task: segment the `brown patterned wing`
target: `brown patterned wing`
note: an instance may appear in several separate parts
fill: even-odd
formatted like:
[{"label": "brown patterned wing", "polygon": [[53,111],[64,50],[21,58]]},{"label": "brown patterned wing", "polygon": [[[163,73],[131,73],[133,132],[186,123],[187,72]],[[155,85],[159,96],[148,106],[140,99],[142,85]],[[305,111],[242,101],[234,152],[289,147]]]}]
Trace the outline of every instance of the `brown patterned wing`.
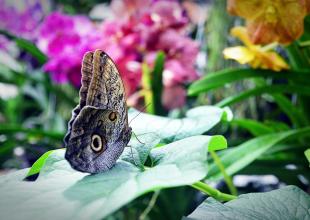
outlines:
[{"label": "brown patterned wing", "polygon": [[90,83],[87,95],[86,105],[96,107],[102,109],[107,109],[117,111],[121,117],[122,124],[127,122],[127,115],[126,98],[124,86],[120,75],[115,64],[111,58],[104,52],[100,50],[96,50],[93,56],[93,74],[94,74]]},{"label": "brown patterned wing", "polygon": [[81,75],[82,73],[81,83],[81,87],[79,92],[80,98],[80,104],[79,102],[80,108],[81,108],[85,106],[89,88],[92,79],[93,73],[93,58],[94,52],[88,52],[84,55],[82,63]]},{"label": "brown patterned wing", "polygon": [[84,56],[82,61],[81,76],[82,74],[81,83],[81,87],[79,92],[80,98],[79,104],[74,108],[72,112],[72,116],[68,124],[68,129],[64,139],[65,144],[67,144],[69,138],[72,131],[72,125],[75,120],[77,116],[80,112],[82,108],[86,105],[86,100],[89,86],[92,78],[93,66],[93,52],[86,52]]},{"label": "brown patterned wing", "polygon": [[125,146],[127,146],[131,136],[131,129],[128,124],[128,117],[127,112],[125,91],[121,77],[114,63],[110,57],[101,50],[97,50],[94,52],[89,52],[84,56],[82,66],[82,85],[80,91],[80,104],[74,109],[69,125],[68,132],[65,138],[66,151],[65,156],[66,159],[74,169],[84,172],[96,173],[108,170],[115,164],[117,159],[123,151]]}]

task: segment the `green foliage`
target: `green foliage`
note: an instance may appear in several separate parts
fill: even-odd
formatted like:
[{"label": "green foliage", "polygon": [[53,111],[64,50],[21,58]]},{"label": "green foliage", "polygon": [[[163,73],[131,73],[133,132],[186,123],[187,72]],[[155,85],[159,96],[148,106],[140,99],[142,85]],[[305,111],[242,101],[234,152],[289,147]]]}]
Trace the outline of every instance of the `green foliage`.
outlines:
[{"label": "green foliage", "polygon": [[12,40],[15,41],[15,42],[19,48],[27,52],[37,59],[37,60],[42,66],[47,60],[47,59],[46,55],[35,46],[32,42],[22,38],[16,36],[4,30],[1,30],[0,28],[0,34],[6,36],[7,38]]},{"label": "green foliage", "polygon": [[160,51],[162,52],[158,52],[157,56],[155,60],[154,67],[152,73],[151,89],[152,89],[153,98],[154,112],[158,115],[164,115],[162,103],[163,82],[163,73],[165,60],[165,56],[164,52]]},{"label": "green foliage", "polygon": [[[309,73],[310,67],[309,58],[306,51],[310,48],[301,48],[297,41],[285,49],[290,61],[291,69],[287,71],[275,72],[268,70],[245,68],[228,68],[218,71],[209,73],[189,86],[188,91],[188,95],[201,97],[208,92],[212,94],[215,90],[225,87],[226,88],[236,87],[245,82],[250,83],[251,86],[245,90],[239,88],[238,91],[217,102],[216,106],[221,107],[227,106],[237,110],[241,103],[248,105],[252,103],[257,113],[256,118],[237,118],[228,123],[230,127],[239,131],[247,131],[249,136],[237,146],[219,153],[219,160],[223,166],[211,162],[210,169],[206,180],[213,180],[217,181],[230,175],[244,172],[254,174],[274,174],[284,181],[289,183],[299,175],[309,178],[307,171],[307,164],[305,160],[298,160],[303,154],[306,149],[306,144],[310,137],[309,103],[310,89]],[[288,171],[280,167],[288,163],[298,166],[295,172]],[[268,103],[272,103],[273,107],[269,110],[261,111],[262,107],[266,109]]]},{"label": "green foliage", "polygon": [[163,115],[164,113],[163,107],[162,104],[162,99],[163,85],[162,76],[164,68],[165,56],[165,54],[161,51],[157,53],[157,54],[152,72],[148,66],[145,62],[142,66],[142,71],[143,73],[142,78],[143,90],[145,101],[146,109],[148,113],[159,115]]},{"label": "green foliage", "polygon": [[[134,134],[129,144],[121,156],[114,168],[104,173],[96,175],[90,175],[73,170],[64,158],[64,149],[47,152],[33,164],[32,168],[5,175],[0,178],[1,195],[8,199],[5,204],[0,203],[0,212],[2,217],[20,218],[21,213],[28,212],[27,216],[23,216],[24,219],[43,218],[43,217],[68,219],[75,218],[85,218],[100,219],[108,215],[137,197],[150,191],[157,190],[163,188],[192,184],[204,178],[208,172],[207,157],[208,150],[226,149],[227,145],[226,139],[221,135],[209,136],[196,136],[207,131],[217,124],[226,112],[218,107],[202,106],[189,111],[186,118],[180,119],[170,119],[165,117],[155,116],[139,112],[133,109],[129,110],[129,118],[133,119],[131,125],[136,133],[137,139]],[[40,173],[36,182],[24,182],[23,178]],[[196,183],[203,188],[203,192],[212,194],[213,189],[202,183]],[[218,199],[231,199],[230,195],[222,194]],[[64,204],[61,212],[53,212],[60,204]],[[208,122],[197,120],[202,117],[208,118]],[[19,203],[18,207],[20,211],[16,212],[16,206],[11,205]],[[53,199],[48,199],[49,192],[53,194]],[[147,131],[145,125],[152,124],[148,130]],[[167,145],[163,142],[173,142]],[[25,196],[30,199],[24,201]],[[158,143],[162,143],[159,148]],[[42,212],[43,208],[47,212]],[[146,164],[149,159],[150,163]]]},{"label": "green foliage", "polygon": [[231,68],[229,69],[225,69],[207,74],[207,75],[191,84],[188,90],[188,95],[198,95],[199,93],[206,92],[237,81],[240,80],[252,78],[259,78],[263,77],[266,78],[268,77],[276,79],[288,79],[294,82],[300,83],[300,85],[310,85],[310,80],[307,76],[307,71],[282,71],[281,73],[275,72],[268,70],[253,69],[243,68]]},{"label": "green foliage", "polygon": [[[101,219],[108,216],[112,219],[137,219],[135,214],[143,218],[166,219],[177,219],[195,205],[198,190],[210,197],[187,218],[194,219],[216,219],[224,217],[238,219],[287,219],[308,217],[310,204],[309,197],[297,188],[291,186],[265,194],[247,194],[236,197],[238,192],[232,181],[232,176],[238,174],[273,174],[286,184],[302,185],[298,179],[305,178],[309,183],[310,177],[309,170],[310,152],[309,148],[310,132],[310,46],[310,15],[305,20],[305,31],[302,37],[288,46],[280,46],[276,49],[288,59],[291,69],[277,72],[246,67],[236,67],[222,58],[222,51],[231,41],[227,36],[229,25],[240,22],[225,13],[226,1],[214,1],[206,27],[207,45],[202,46],[208,56],[207,72],[198,80],[188,86],[189,101],[183,109],[170,112],[168,116],[162,105],[163,84],[162,80],[166,54],[162,51],[158,53],[152,69],[146,63],[142,65],[142,89],[147,113],[142,113],[132,108],[128,111],[130,124],[134,133],[129,144],[112,170],[96,175],[90,175],[72,170],[63,156],[64,149],[54,150],[63,147],[62,141],[66,128],[65,124],[71,116],[71,111],[78,101],[78,89],[68,85],[55,85],[41,69],[49,58],[31,42],[0,29],[0,34],[14,42],[21,52],[25,52],[37,61],[39,67],[29,68],[29,61],[20,60],[17,54],[11,55],[5,51],[1,51],[0,74],[0,82],[15,89],[17,94],[10,97],[0,98],[0,168],[19,168],[26,165],[20,164],[20,158],[13,151],[19,146],[26,151],[27,162],[33,163],[32,167],[0,176],[0,198],[0,218],[7,219]],[[81,1],[66,0],[56,2],[67,12],[74,14],[78,12],[87,13],[99,0]],[[206,183],[218,183],[224,180],[231,195],[213,188]],[[230,201],[224,204],[213,200]],[[288,164],[293,165],[294,169],[287,169]],[[34,182],[24,181],[37,178]],[[232,120],[232,111],[236,117]],[[208,132],[211,136],[202,135]],[[152,196],[148,192],[155,192]],[[227,149],[227,145],[233,145]]]},{"label": "green foliage", "polygon": [[25,177],[26,178],[39,173],[41,169],[44,165],[46,161],[50,154],[54,152],[54,150],[50,150],[52,151],[48,151],[45,153],[34,163]]},{"label": "green foliage", "polygon": [[[0,133],[4,138],[0,141],[1,150],[0,153],[0,166],[3,168],[10,168],[13,166],[8,164],[15,164],[12,153],[15,147],[20,146],[26,150],[26,154],[36,158],[43,152],[57,147],[61,147],[63,138],[65,131],[65,122],[70,116],[70,110],[77,104],[72,97],[76,97],[78,93],[71,85],[56,85],[51,82],[49,75],[45,73],[40,69],[30,70],[24,62],[19,61],[14,57],[5,51],[1,51],[1,55],[3,59],[0,64],[0,80],[5,86],[9,86],[16,90],[16,95],[9,96],[0,100],[0,116],[1,120]],[[46,62],[47,58],[33,43],[24,39],[15,36],[6,31],[0,30],[0,33],[15,42],[17,47],[21,50],[31,55],[41,66]],[[19,168],[19,165],[14,165],[15,168]],[[62,112],[63,108],[67,112]]]},{"label": "green foliage", "polygon": [[225,113],[225,110],[217,107],[211,106],[201,106],[192,109],[187,112],[184,118],[179,119],[175,119],[166,117],[151,115],[144,113],[139,112],[134,109],[129,109],[129,117],[130,125],[136,134],[136,135],[152,133],[158,136],[161,141],[166,143],[199,134],[202,134],[207,131],[213,127],[221,121],[222,117]]},{"label": "green foliage", "polygon": [[270,85],[268,86],[260,86],[250,90],[245,91],[233,96],[228,97],[217,104],[217,106],[223,107],[226,106],[236,103],[248,98],[264,94],[272,94],[276,93],[289,94],[299,94],[303,95],[310,96],[310,87],[297,85],[296,86],[284,85]]},{"label": "green foliage", "polygon": [[94,5],[101,3],[107,3],[111,1],[107,0],[87,0],[89,1],[81,0],[55,0],[54,2],[62,7],[64,12],[71,14],[77,14],[81,13],[86,14],[94,7]]},{"label": "green foliage", "polygon": [[293,186],[287,186],[283,188],[265,193],[251,193],[242,195],[232,201],[223,204],[210,197],[206,200],[192,213],[187,217],[184,217],[183,220],[200,220],[208,218],[209,219],[246,219],[250,220],[259,219],[309,219],[310,196],[297,187]]},{"label": "green foliage", "polygon": [[227,44],[227,36],[229,31],[229,27],[232,22],[232,18],[225,12],[226,6],[226,0],[216,0],[212,6],[206,27],[207,34],[206,45],[208,52],[208,60],[207,71],[213,71],[221,69],[225,66],[225,61],[222,55],[222,51]]},{"label": "green foliage", "polygon": [[[141,169],[135,166],[134,161],[129,162],[123,158],[118,161],[114,168],[104,173],[94,175],[90,175],[73,170],[64,158],[64,150],[58,150],[51,153],[44,163],[40,162],[46,158],[45,154],[35,166],[42,165],[38,179],[34,182],[26,182],[22,180],[26,173],[32,171],[24,170],[0,177],[1,195],[7,200],[1,200],[0,205],[1,218],[7,218],[9,215],[11,219],[56,219],[101,219],[137,197],[143,194],[156,189],[185,185],[194,183],[204,178],[207,172],[207,153],[209,142],[215,142],[218,137],[204,136],[192,136],[158,148],[151,149],[149,156],[152,162],[152,166]],[[143,152],[146,144],[148,146],[147,139],[141,137],[141,141],[145,142],[145,145],[141,145],[136,146],[132,143],[129,144],[138,152]],[[127,147],[125,154],[130,154],[130,149]]]},{"label": "green foliage", "polygon": [[[252,162],[267,151],[269,149],[278,143],[288,138],[293,138],[297,139],[301,137],[310,135],[310,127],[301,129],[275,133],[264,135],[252,139],[236,147],[232,148],[228,151],[224,152],[220,157],[226,169],[226,172],[230,175],[234,174],[251,163]],[[221,178],[221,174],[218,167],[213,163],[210,167],[207,179],[211,180],[212,179],[217,179]]]},{"label": "green foliage", "polygon": [[309,163],[310,163],[310,149],[307,149],[304,153]]}]

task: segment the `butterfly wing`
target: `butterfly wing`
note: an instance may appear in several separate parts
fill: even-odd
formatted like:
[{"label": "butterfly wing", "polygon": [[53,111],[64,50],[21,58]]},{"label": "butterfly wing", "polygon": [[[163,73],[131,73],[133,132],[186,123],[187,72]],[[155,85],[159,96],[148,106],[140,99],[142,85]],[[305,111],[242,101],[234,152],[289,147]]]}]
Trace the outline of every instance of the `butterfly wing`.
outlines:
[{"label": "butterfly wing", "polygon": [[80,112],[82,108],[86,105],[86,100],[89,86],[92,78],[93,66],[93,55],[94,53],[90,51],[90,52],[85,53],[83,57],[81,72],[82,77],[81,80],[81,87],[79,93],[80,97],[80,101],[78,105],[74,108],[72,112],[72,116],[69,122],[68,123],[68,130],[64,138],[64,142],[66,146],[67,144],[69,139],[72,131],[72,125],[75,120],[77,116]]},{"label": "butterfly wing", "polygon": [[[107,54],[100,50],[93,52],[89,52],[84,56],[82,66],[82,85],[80,91],[80,104],[72,111],[72,118],[69,123],[68,132],[64,140],[67,148],[65,156],[73,168],[84,172],[97,173],[109,169],[113,166],[125,147],[129,142],[131,135],[131,129],[128,125],[128,119],[126,103],[125,90],[119,73],[113,61]],[[92,151],[93,141],[94,137],[98,137],[105,146],[104,151],[100,151],[96,152]]]},{"label": "butterfly wing", "polygon": [[107,54],[100,50],[96,50],[93,57],[93,76],[89,85],[87,94],[86,105],[93,106],[102,109],[112,109],[116,111],[121,115],[123,123],[127,123],[127,112],[125,91],[123,83],[120,75],[115,64],[111,58]]}]

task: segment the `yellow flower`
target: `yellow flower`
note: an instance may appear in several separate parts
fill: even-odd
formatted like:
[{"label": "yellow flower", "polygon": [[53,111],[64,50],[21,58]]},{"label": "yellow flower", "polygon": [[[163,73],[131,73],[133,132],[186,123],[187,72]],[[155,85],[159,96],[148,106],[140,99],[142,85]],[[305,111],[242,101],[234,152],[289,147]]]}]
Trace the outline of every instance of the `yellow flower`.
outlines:
[{"label": "yellow flower", "polygon": [[227,59],[233,59],[237,61],[241,64],[249,64],[252,68],[270,69],[275,71],[279,71],[283,69],[288,69],[289,67],[285,61],[280,55],[273,51],[270,51],[270,47],[275,46],[275,44],[268,45],[264,47],[260,45],[255,45],[251,42],[246,30],[244,27],[235,27],[231,29],[231,35],[240,39],[246,46],[238,46],[224,49],[223,53],[226,60]]},{"label": "yellow flower", "polygon": [[288,44],[301,36],[304,30],[304,24],[303,22],[304,18],[310,10],[310,0],[228,0],[227,8],[230,13],[245,18],[247,21],[247,28],[251,41],[255,44],[265,44],[275,42],[283,44]]}]

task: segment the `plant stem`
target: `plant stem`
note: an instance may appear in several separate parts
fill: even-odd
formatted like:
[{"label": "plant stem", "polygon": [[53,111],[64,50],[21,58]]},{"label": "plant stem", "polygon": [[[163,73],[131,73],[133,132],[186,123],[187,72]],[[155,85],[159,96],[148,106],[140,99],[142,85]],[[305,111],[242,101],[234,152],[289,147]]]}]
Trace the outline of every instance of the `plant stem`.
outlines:
[{"label": "plant stem", "polygon": [[143,94],[146,106],[146,112],[150,114],[155,114],[155,109],[153,95],[151,87],[151,73],[149,68],[147,64],[143,62],[142,67],[142,85],[143,89],[142,94]]},{"label": "plant stem", "polygon": [[139,220],[144,220],[147,216],[150,211],[151,211],[155,204],[160,193],[160,190],[158,190],[154,192],[147,207],[146,208],[139,217]]},{"label": "plant stem", "polygon": [[190,185],[194,188],[216,199],[216,200],[225,201],[229,201],[237,198],[237,196],[220,192],[220,191],[212,187],[207,184],[200,181]]},{"label": "plant stem", "polygon": [[219,168],[229,189],[231,193],[231,194],[236,195],[238,194],[237,191],[236,187],[234,186],[231,178],[227,173],[224,166],[221,161],[217,154],[213,151],[210,151],[210,153],[215,163]]},{"label": "plant stem", "polygon": [[271,50],[272,50],[279,45],[278,44],[277,42],[272,42],[274,43],[271,43],[261,48],[263,52],[264,50],[265,52]]},{"label": "plant stem", "polygon": [[310,40],[306,40],[308,41],[299,42],[300,47],[309,47],[310,45]]}]

